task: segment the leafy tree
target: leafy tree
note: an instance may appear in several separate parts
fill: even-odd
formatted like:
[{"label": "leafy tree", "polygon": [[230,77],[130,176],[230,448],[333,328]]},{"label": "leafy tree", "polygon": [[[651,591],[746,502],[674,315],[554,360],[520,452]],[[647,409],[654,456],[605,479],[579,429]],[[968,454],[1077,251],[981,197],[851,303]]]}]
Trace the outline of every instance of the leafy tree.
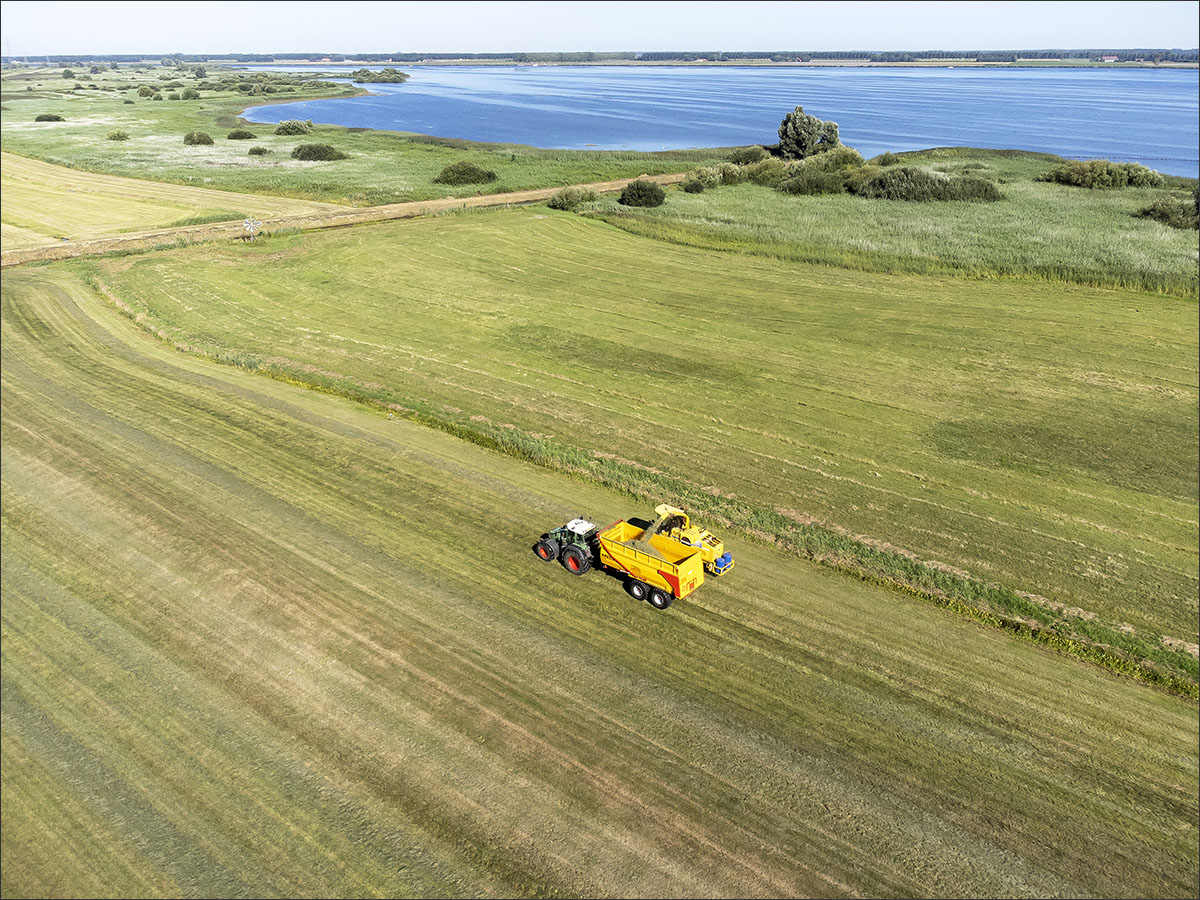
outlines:
[{"label": "leafy tree", "polygon": [[61,77],[65,79],[75,79],[75,73],[70,68],[62,70]]},{"label": "leafy tree", "polygon": [[193,75],[198,79],[204,79],[207,75],[207,71],[205,67],[201,65],[197,65],[192,70]]},{"label": "leafy tree", "polygon": [[796,106],[794,111],[785,115],[779,128],[779,150],[785,158],[803,159],[813,155],[839,146],[840,142],[837,123],[823,120],[804,113],[802,106]]}]

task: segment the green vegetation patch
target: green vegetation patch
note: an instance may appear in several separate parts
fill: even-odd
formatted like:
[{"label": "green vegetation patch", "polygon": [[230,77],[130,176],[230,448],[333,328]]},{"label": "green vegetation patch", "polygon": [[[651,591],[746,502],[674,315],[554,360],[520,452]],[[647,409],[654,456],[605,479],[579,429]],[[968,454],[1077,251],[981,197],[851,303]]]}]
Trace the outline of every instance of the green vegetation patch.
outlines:
[{"label": "green vegetation patch", "polygon": [[498,177],[495,171],[483,168],[472,162],[464,160],[445,167],[432,179],[433,183],[450,185],[452,186],[482,184],[496,181]]},{"label": "green vegetation patch", "polygon": [[[785,195],[768,189],[789,178],[793,168],[774,158],[742,169],[744,184],[696,193],[676,193],[662,208],[636,211],[608,201],[587,213],[636,234],[680,244],[780,259],[823,263],[874,272],[952,274],[974,278],[1016,277],[1107,286],[1122,286],[1195,298],[1200,292],[1196,242],[1186,231],[1165,232],[1161,226],[1137,215],[1163,195],[1160,189],[1129,187],[1120,191],[1084,191],[1036,180],[1057,157],[1027,152],[949,149],[894,155],[908,167],[918,166],[948,178],[980,178],[995,184],[1005,197],[1002,203],[886,203],[835,190],[822,196]],[[801,169],[835,155],[835,151],[806,160]],[[807,176],[818,183],[827,175],[819,172]],[[866,167],[880,173],[897,167]],[[842,173],[829,180],[836,189]]]},{"label": "green vegetation patch", "polygon": [[[1194,706],[963,620],[915,599],[832,573],[733,535],[738,569],[662,614],[629,599],[614,578],[574,578],[530,552],[536,535],[585,509],[603,522],[646,511],[633,499],[336,398],[189,357],[141,335],[77,278],[89,265],[7,270],[0,289],[4,374],[2,491],[4,895],[284,894],[422,896],[811,895],[1188,896],[1200,861],[1200,727]],[[311,338],[385,369],[387,333],[314,334],[316,268],[294,254],[309,236],[231,249],[193,249],[247,296],[277,278],[290,282],[299,314],[272,336],[279,350]],[[492,234],[483,215],[433,223],[440,238],[412,250],[415,259],[459,247],[444,229],[468,223],[471,238],[509,239],[520,218]],[[188,281],[172,283],[167,315],[186,317]],[[402,270],[380,276],[393,286],[409,275],[404,242],[390,241]],[[173,252],[114,262],[159,265],[181,257]],[[579,221],[553,214],[543,221],[570,233]],[[532,353],[508,381],[537,373]],[[501,385],[457,370],[472,389]],[[410,339],[439,316],[431,302]],[[681,301],[659,296],[655,316]],[[264,328],[242,317],[239,334]]]},{"label": "green vegetation patch", "polygon": [[[254,357],[261,371],[395,407],[427,422],[645,497],[663,496],[838,565],[867,561],[866,571],[964,595],[1072,638],[1096,621],[1114,649],[1187,673],[1196,658],[1162,646],[1159,634],[1193,643],[1197,605],[1197,473],[1185,464],[1197,456],[1197,321],[1190,304],[1140,293],[1014,282],[995,283],[870,275],[689,249],[633,237],[593,220],[500,211],[272,240],[253,247],[210,247],[94,267],[102,289],[176,346],[221,360]],[[1138,640],[1122,638],[1121,624],[1130,625]],[[372,298],[348,307],[342,297]]]}]

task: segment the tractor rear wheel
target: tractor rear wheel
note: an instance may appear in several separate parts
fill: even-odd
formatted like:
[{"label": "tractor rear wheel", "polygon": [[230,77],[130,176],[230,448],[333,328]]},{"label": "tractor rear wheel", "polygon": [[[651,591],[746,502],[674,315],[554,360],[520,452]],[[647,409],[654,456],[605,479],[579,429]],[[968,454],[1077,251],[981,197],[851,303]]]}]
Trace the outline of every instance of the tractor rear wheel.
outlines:
[{"label": "tractor rear wheel", "polygon": [[655,608],[659,610],[665,610],[672,604],[674,597],[659,588],[652,589],[648,598],[649,603]]},{"label": "tractor rear wheel", "polygon": [[635,600],[642,601],[646,600],[650,593],[651,589],[647,584],[639,580],[631,578],[626,585],[626,590]]},{"label": "tractor rear wheel", "polygon": [[547,561],[551,561],[557,559],[559,554],[559,547],[558,542],[553,539],[548,538],[540,541],[535,547],[535,551],[540,558]]},{"label": "tractor rear wheel", "polygon": [[565,568],[574,575],[581,575],[587,572],[591,566],[590,560],[583,550],[577,546],[573,545],[569,545],[562,550],[561,556],[561,560]]}]

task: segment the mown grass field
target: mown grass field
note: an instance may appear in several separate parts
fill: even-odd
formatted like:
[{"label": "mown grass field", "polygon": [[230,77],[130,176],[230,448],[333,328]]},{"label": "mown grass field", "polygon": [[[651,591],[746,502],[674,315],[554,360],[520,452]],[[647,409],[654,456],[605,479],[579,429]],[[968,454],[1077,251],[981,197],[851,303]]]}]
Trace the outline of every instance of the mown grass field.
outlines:
[{"label": "mown grass field", "polygon": [[[526,455],[649,496],[662,494],[771,538],[803,543],[814,528],[1000,584],[1079,610],[1066,623],[1082,630],[1097,624],[1195,643],[1197,615],[1197,323],[1194,303],[1129,291],[867,274],[670,246],[572,215],[530,209],[491,211],[261,241],[257,246],[208,246],[143,257],[102,260],[26,276],[68,285],[84,278],[146,327],[182,349],[327,389],[383,402],[426,422],[497,442]],[[1195,655],[1183,651],[1172,658],[1195,678]]]},{"label": "mown grass field", "polygon": [[338,208],[308,201],[241,194],[109,176],[75,170],[5,153],[0,156],[0,188],[3,198],[0,244],[4,249],[38,246],[64,239],[78,240],[171,226],[230,220],[253,216],[301,214]]},{"label": "mown grass field", "polygon": [[[89,171],[253,194],[262,194],[359,206],[550,187],[681,171],[724,158],[720,150],[678,151],[651,153],[547,150],[517,145],[481,144],[398,133],[317,125],[308,136],[276,136],[271,125],[246,124],[256,136],[253,140],[226,140],[226,135],[238,125],[237,115],[249,104],[359,92],[344,85],[327,88],[307,88],[295,94],[247,97],[232,91],[200,91],[200,100],[158,101],[137,97],[136,88],[107,91],[102,86],[135,85],[175,78],[174,70],[153,69],[139,74],[126,69],[94,75],[97,90],[70,91],[75,82],[62,79],[59,70],[44,73],[10,72],[3,79],[3,109],[0,113],[0,140],[5,151]],[[466,159],[497,173],[498,181],[479,185],[447,186],[431,181],[445,166]],[[300,143],[327,143],[350,155],[349,159],[333,162],[303,162],[289,156]],[[196,129],[214,137],[213,146],[184,146],[182,136]],[[126,130],[129,140],[116,142],[105,139],[111,130]],[[41,113],[63,115],[65,122],[34,122]],[[250,157],[247,150],[256,144],[270,149],[270,155]],[[193,76],[181,76],[180,82],[195,83]],[[210,68],[210,78],[221,72]]]},{"label": "mown grass field", "polygon": [[[1196,706],[920,603],[735,537],[738,570],[663,614],[633,602],[603,575],[576,579],[529,552],[538,532],[582,511],[608,520],[632,513],[629,498],[346,401],[177,353],[122,319],[69,269],[54,266],[5,272],[2,288],[3,546],[3,895],[848,896],[1189,896],[1198,886],[1198,733]],[[420,367],[410,349],[351,344],[361,325],[343,320],[337,340],[323,332],[304,285],[316,281],[321,239],[270,248],[277,264],[260,268],[238,250],[127,259],[128,294],[157,265],[173,303],[200,303],[221,324],[223,298],[201,293],[206,266],[241,273],[242,329],[283,333],[272,313],[318,349],[354,346],[378,359]],[[470,218],[480,235],[501,224],[516,266],[555,265],[526,229],[545,228],[628,249],[632,238],[572,219]],[[454,257],[458,218],[415,228],[346,232],[350,244],[385,239],[393,256]],[[466,375],[481,399],[501,386],[486,370],[496,359],[449,347],[446,375]],[[576,337],[603,322],[634,320],[558,296],[558,315]],[[466,282],[433,293],[421,285],[428,319],[455,316]],[[426,339],[392,292],[365,306],[390,307],[414,350]],[[662,323],[683,301],[678,287],[642,304],[643,317]],[[712,351],[704,362],[743,398],[753,395]],[[550,368],[557,356],[526,334],[524,361]],[[794,281],[788,293],[819,330],[822,317]],[[625,405],[621,420],[660,413],[655,401]],[[293,271],[288,300],[271,294],[269,278]],[[584,341],[570,354],[579,368],[597,365]],[[649,398],[660,376],[635,368]],[[680,405],[692,374],[673,371]],[[726,342],[737,343],[736,318],[725,318]],[[804,403],[833,395],[808,389]],[[778,314],[768,293],[760,313]],[[522,308],[513,288],[504,308]]]},{"label": "mown grass field", "polygon": [[687,245],[798,261],[824,263],[867,271],[962,275],[975,278],[1018,277],[1145,289],[1195,298],[1198,291],[1198,249],[1196,231],[1175,228],[1134,215],[1166,192],[1179,191],[1195,181],[1176,178],[1164,189],[1092,190],[1034,180],[1063,160],[1050,154],[954,148],[901,154],[902,163],[943,172],[981,177],[997,182],[1006,199],[994,203],[886,201],[849,195],[791,196],[753,183],[721,187],[696,194],[673,192],[665,206],[636,210],[608,201],[595,205],[591,213],[634,233]]}]

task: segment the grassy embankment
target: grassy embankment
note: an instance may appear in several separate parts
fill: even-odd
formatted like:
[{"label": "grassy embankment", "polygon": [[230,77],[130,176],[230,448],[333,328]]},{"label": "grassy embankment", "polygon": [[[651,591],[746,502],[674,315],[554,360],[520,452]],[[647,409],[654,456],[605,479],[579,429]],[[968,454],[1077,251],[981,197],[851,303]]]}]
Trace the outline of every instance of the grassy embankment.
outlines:
[{"label": "grassy embankment", "polygon": [[949,597],[954,602],[1147,658],[1196,686],[1196,657],[1159,637],[1195,644],[1197,612],[1197,326],[1194,305],[1141,293],[1059,285],[1049,303],[1044,285],[870,275],[670,246],[567,214],[517,209],[274,239],[254,247],[214,246],[21,275],[38,281],[71,270],[89,279],[148,328],[180,348],[324,389],[394,406],[415,418],[645,497],[672,499],[797,551],[864,574]]},{"label": "grassy embankment", "polygon": [[1006,199],[992,203],[920,203],[867,199],[851,195],[791,196],[754,184],[719,187],[700,194],[674,193],[662,208],[630,209],[610,201],[597,204],[590,213],[633,233],[691,246],[845,267],[864,271],[962,275],[973,278],[1016,277],[1141,289],[1196,298],[1198,291],[1198,251],[1195,231],[1177,229],[1134,215],[1167,190],[1195,188],[1195,180],[1170,177],[1167,189],[1133,188],[1105,192],[1034,180],[1063,160],[1050,154],[963,148],[945,148],[899,155],[904,164],[996,180]]},{"label": "grassy embankment", "polygon": [[[603,575],[575,579],[529,552],[538,532],[583,509],[607,519],[637,511],[629,498],[334,398],[182,355],[140,333],[59,265],[6,273],[2,284],[3,424],[3,895],[757,895],[1184,896],[1196,889],[1198,728],[1195,706],[1050,654],[896,593],[847,579],[765,546],[736,540],[739,569],[663,615],[632,601]],[[205,271],[222,271],[259,304],[240,311],[237,326],[288,343],[287,334],[340,350],[363,328],[358,318],[332,339],[313,299],[324,234],[276,246],[144,257],[127,272],[132,296],[151,266],[161,266],[172,317],[201,302],[221,328],[231,320],[223,299],[205,293]],[[634,239],[576,220],[493,215],[343,233],[348,242],[384,240],[407,278],[410,255],[460,256],[462,226],[510,248],[546,287],[553,267],[537,228],[627,251]],[[578,335],[577,366],[594,366],[602,311],[553,294],[563,331],[523,332],[522,373],[561,364],[540,345]],[[434,325],[463,311],[502,316],[449,301],[463,282],[431,295],[422,284],[391,315],[421,304]],[[686,301],[674,291],[623,317],[615,291],[605,321],[668,323]],[[817,330],[832,308],[779,268],[753,275],[787,282]],[[670,351],[660,368],[682,402],[695,375]],[[352,344],[397,376],[413,354]],[[482,371],[463,380],[480,397],[502,386]],[[666,275],[703,256],[667,250]],[[272,292],[270,274],[290,271],[286,299]],[[450,350],[451,372],[473,354],[460,345]],[[779,314],[779,296],[766,293],[760,314]],[[662,379],[641,369],[649,396]],[[738,342],[733,316],[722,323],[729,341]],[[620,416],[663,413],[654,403]],[[805,389],[804,403],[834,396]],[[708,363],[730,377],[727,358]],[[405,338],[421,348],[423,327]]]},{"label": "grassy embankment", "polygon": [[[355,93],[345,86],[300,89],[294,94],[248,97],[233,91],[200,91],[200,100],[158,101],[137,97],[138,84],[164,84],[174,70],[153,69],[139,74],[124,69],[96,74],[97,90],[71,91],[59,71],[5,75],[0,134],[3,150],[89,171],[253,194],[265,194],[349,205],[368,205],[539,188],[681,171],[722,158],[721,151],[709,150],[652,153],[548,150],[516,145],[482,144],[399,133],[316,125],[308,136],[276,136],[271,125],[244,125],[257,136],[252,140],[227,140],[225,136],[238,125],[237,114],[249,104]],[[444,167],[466,158],[498,174],[497,182],[454,187],[431,182]],[[298,143],[329,143],[351,157],[335,162],[305,162],[289,158]],[[181,138],[188,131],[204,131],[215,139],[213,146],[184,146]],[[108,141],[107,134],[115,129],[129,132],[128,141]],[[34,122],[38,114],[63,115],[65,122]],[[247,150],[256,144],[270,149],[270,155],[250,157]],[[178,80],[192,85],[199,81],[189,75]],[[109,92],[98,86],[132,86]],[[222,73],[210,69],[209,81]]]}]

